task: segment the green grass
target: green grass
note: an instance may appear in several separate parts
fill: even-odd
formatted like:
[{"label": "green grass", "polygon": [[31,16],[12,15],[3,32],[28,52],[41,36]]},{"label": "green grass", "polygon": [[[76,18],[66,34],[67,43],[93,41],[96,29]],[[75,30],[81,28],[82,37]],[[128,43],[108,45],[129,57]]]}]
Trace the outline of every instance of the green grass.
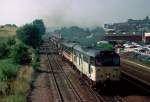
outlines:
[{"label": "green grass", "polygon": [[6,42],[8,39],[8,37],[1,37],[0,35],[0,44]]},{"label": "green grass", "polygon": [[134,62],[138,64],[139,64],[150,67],[150,62],[148,61],[141,60],[139,59],[133,58],[130,56],[123,53],[121,53],[120,56],[124,59],[128,60],[132,62]]},{"label": "green grass", "polygon": [[26,97],[26,96],[18,94],[14,94],[16,95],[12,95],[5,97],[1,100],[0,101],[1,102],[27,102]]},{"label": "green grass", "polygon": [[[4,60],[0,60],[0,94],[1,92],[0,96],[1,94],[0,98],[2,95],[3,97],[9,95],[11,92],[10,85],[11,87],[10,82],[11,82],[16,79],[17,74],[19,70],[19,65],[18,65],[14,63],[13,63],[12,59],[2,59]],[[0,101],[1,102],[1,99]]]},{"label": "green grass", "polygon": [[136,63],[139,64],[150,67],[150,62],[149,61],[145,61],[132,58],[126,58],[126,59]]},{"label": "green grass", "polygon": [[0,102],[27,102],[26,96],[30,89],[30,84],[32,80],[32,78],[33,72],[34,72],[32,67],[30,66],[26,66],[28,65],[21,66],[17,64],[14,63],[12,59],[2,59],[4,60],[0,60]]},{"label": "green grass", "polygon": [[5,60],[0,60],[0,81],[10,80],[16,77],[16,75],[19,69],[19,65],[15,64],[14,64],[12,59],[3,59]]}]

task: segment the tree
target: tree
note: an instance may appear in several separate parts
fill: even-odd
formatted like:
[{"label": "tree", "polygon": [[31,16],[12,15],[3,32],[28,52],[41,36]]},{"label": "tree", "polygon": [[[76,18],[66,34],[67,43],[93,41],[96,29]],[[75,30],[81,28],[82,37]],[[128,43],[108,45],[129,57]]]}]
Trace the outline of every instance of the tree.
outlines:
[{"label": "tree", "polygon": [[28,45],[33,46],[31,47],[36,48],[40,45],[41,41],[41,36],[37,27],[32,24],[27,24],[19,28],[18,29],[16,32],[17,33],[17,37],[23,42]]},{"label": "tree", "polygon": [[15,62],[19,64],[30,64],[31,62],[31,58],[32,60],[31,54],[28,47],[24,44],[22,43],[18,44],[16,44],[13,49],[12,52],[12,54],[11,54],[14,61]]},{"label": "tree", "polygon": [[39,31],[40,35],[46,34],[45,33],[46,29],[45,28],[43,21],[44,20],[38,19],[37,19],[33,21],[33,25],[37,27]]}]

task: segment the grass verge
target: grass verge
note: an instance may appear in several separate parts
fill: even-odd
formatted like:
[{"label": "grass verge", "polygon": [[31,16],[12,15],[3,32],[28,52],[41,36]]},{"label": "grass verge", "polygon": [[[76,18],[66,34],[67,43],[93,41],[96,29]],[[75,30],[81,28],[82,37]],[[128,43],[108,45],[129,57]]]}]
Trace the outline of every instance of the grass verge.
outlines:
[{"label": "grass verge", "polygon": [[[32,81],[32,78],[34,71],[32,67],[33,66],[25,65],[24,66],[20,66],[18,70],[16,72],[15,70],[16,76],[17,77],[11,78],[13,77],[9,78],[5,78],[5,77],[3,78],[8,80],[1,80],[0,83],[0,102],[27,102],[27,96],[30,90],[30,85]],[[14,72],[14,67],[16,67],[19,65],[15,65],[15,64],[11,62],[11,59],[4,59],[6,60],[1,60],[0,62],[0,66],[2,65],[7,69],[6,65],[8,65],[9,69],[5,71],[8,72],[9,72],[9,75],[6,75],[8,76],[10,75],[13,76],[10,73],[15,73]],[[0,70],[2,70],[2,67],[0,67]],[[2,71],[1,72],[2,74]]]}]

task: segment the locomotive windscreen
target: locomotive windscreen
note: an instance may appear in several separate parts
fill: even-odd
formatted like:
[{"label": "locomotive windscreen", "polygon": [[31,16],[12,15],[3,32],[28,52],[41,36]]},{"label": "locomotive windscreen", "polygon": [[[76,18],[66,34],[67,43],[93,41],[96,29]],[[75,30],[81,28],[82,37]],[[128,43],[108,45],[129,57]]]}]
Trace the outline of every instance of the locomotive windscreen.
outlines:
[{"label": "locomotive windscreen", "polygon": [[99,65],[106,66],[120,66],[120,58],[118,54],[117,54],[113,51],[101,51],[103,52],[99,52],[101,53],[97,55],[95,59],[96,63],[95,61],[96,65],[101,66]]}]

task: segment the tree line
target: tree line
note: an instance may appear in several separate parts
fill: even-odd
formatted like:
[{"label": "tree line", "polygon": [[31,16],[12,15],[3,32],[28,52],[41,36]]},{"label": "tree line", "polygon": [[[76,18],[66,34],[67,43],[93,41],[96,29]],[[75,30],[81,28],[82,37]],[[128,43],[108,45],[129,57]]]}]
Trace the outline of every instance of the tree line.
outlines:
[{"label": "tree line", "polygon": [[[8,39],[0,43],[0,98],[1,96],[0,101],[9,102],[26,102],[26,96],[29,85],[29,82],[25,80],[19,79],[15,77],[19,77],[18,74],[20,72],[21,66],[19,65],[25,65],[35,67],[39,65],[39,58],[37,52],[38,49],[40,44],[42,43],[42,35],[46,34],[45,33],[45,27],[43,21],[39,19],[35,20],[30,24],[26,24],[18,28],[16,32],[16,36],[7,38]],[[18,87],[14,87],[15,84],[19,85],[18,86]],[[22,87],[25,89],[19,89],[19,87]],[[21,73],[22,77],[19,78],[24,78],[22,74]],[[28,87],[24,87],[25,84]]]},{"label": "tree line", "polygon": [[[14,55],[15,61],[22,64],[25,63],[30,63],[31,61],[31,53],[32,52],[28,51],[28,47],[25,45],[31,46],[33,49],[38,50],[39,47],[42,42],[42,35],[45,34],[45,30],[46,32],[44,24],[42,20],[38,19],[39,20],[34,20],[33,22],[29,24],[25,24],[25,25],[17,29],[16,34],[18,39],[19,39],[24,43],[19,43],[21,44],[17,45],[15,49],[17,50],[15,52],[14,50]],[[20,55],[17,54],[20,53]]]},{"label": "tree line", "polygon": [[[9,67],[7,68],[8,64],[9,66],[10,64],[9,62],[13,62],[12,65],[14,63],[14,65],[37,65],[37,63],[36,62],[40,60],[36,57],[38,56],[36,50],[38,50],[39,46],[42,42],[42,38],[41,38],[44,33],[45,35],[45,28],[44,24],[42,20],[34,20],[32,23],[28,24],[26,24],[18,28],[16,32],[16,36],[15,37],[11,37],[7,38],[7,40],[1,43],[0,44],[0,64],[2,64],[2,66],[0,66],[0,80],[2,80],[8,76],[6,75],[12,75],[14,69],[13,67]],[[7,72],[4,70],[8,69]],[[6,73],[8,74],[4,74],[5,73]]]}]

